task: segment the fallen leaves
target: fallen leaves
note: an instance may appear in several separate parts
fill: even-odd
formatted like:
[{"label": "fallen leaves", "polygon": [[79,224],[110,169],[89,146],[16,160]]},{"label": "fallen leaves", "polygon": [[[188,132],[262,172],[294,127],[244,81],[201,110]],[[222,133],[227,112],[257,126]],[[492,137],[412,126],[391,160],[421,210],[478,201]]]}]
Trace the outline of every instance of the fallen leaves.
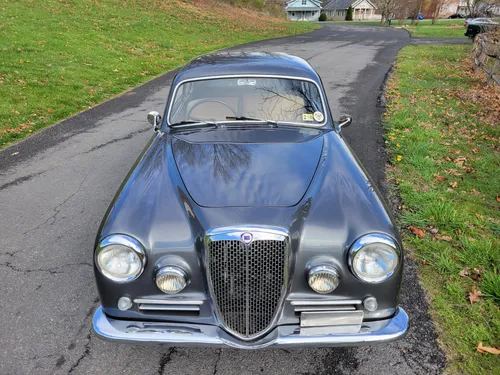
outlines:
[{"label": "fallen leaves", "polygon": [[447,179],[447,177],[439,175],[440,174],[438,174],[434,176],[435,178],[435,180],[440,181],[446,181]]},{"label": "fallen leaves", "polygon": [[475,267],[471,268],[472,267],[466,267],[459,272],[458,275],[462,277],[469,277],[475,281],[479,281],[481,278],[483,271]]},{"label": "fallen leaves", "polygon": [[440,241],[452,242],[453,240],[453,238],[449,236],[443,235],[436,235],[435,234],[434,239]]},{"label": "fallen leaves", "polygon": [[434,235],[438,233],[439,232],[438,228],[432,227],[434,226],[429,226],[429,229],[428,229],[430,233]]},{"label": "fallen leaves", "polygon": [[452,161],[459,167],[462,168],[467,160],[467,158],[463,156],[460,156],[456,158]]},{"label": "fallen leaves", "polygon": [[479,353],[489,353],[495,355],[499,355],[500,353],[500,348],[496,347],[484,346],[482,342],[480,342],[476,348]]},{"label": "fallen leaves", "polygon": [[472,287],[472,291],[468,293],[468,298],[470,302],[470,304],[472,304],[481,300],[482,292],[478,289],[476,285],[473,285]]},{"label": "fallen leaves", "polygon": [[454,181],[455,182],[451,182],[450,181],[449,186],[453,188],[457,188],[458,186],[458,182]]},{"label": "fallen leaves", "polygon": [[420,238],[422,238],[426,235],[424,230],[420,228],[416,227],[412,225],[411,225],[407,228],[411,230],[413,234]]}]

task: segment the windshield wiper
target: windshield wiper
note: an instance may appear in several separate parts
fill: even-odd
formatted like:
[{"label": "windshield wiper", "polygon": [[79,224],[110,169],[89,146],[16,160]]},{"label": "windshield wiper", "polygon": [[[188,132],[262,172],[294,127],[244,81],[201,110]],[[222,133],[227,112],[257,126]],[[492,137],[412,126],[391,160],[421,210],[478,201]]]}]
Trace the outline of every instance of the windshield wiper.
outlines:
[{"label": "windshield wiper", "polygon": [[277,127],[279,123],[278,121],[265,119],[255,118],[242,116],[238,117],[232,116],[226,116],[227,121],[228,120],[245,121],[251,121],[266,122],[264,123],[275,125],[273,126]]},{"label": "windshield wiper", "polygon": [[210,126],[219,127],[219,126],[218,122],[214,121],[182,121],[172,124],[169,125],[177,129],[182,128],[194,127],[198,127]]}]

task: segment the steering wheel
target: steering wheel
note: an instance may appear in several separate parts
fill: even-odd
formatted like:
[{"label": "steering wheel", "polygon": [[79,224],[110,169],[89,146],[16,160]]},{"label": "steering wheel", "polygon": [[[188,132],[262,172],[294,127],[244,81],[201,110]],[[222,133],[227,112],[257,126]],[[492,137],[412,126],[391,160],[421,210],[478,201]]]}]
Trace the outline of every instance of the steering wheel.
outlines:
[{"label": "steering wheel", "polygon": [[[235,110],[228,104],[221,100],[208,98],[199,101],[188,111],[187,115],[187,119],[195,119],[191,117],[191,115],[195,108],[196,108],[200,105],[206,103],[217,103],[222,105],[229,109],[236,118],[237,114]],[[196,118],[197,121],[200,121],[202,119]]]}]

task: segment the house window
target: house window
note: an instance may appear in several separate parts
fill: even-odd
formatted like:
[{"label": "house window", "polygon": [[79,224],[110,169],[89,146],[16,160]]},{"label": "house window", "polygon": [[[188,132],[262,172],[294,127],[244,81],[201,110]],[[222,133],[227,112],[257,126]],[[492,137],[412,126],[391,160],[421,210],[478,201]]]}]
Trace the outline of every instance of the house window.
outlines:
[{"label": "house window", "polygon": [[295,12],[293,12],[291,14],[293,18],[295,16]]},{"label": "house window", "polygon": [[306,5],[307,4],[307,0],[302,0],[302,5]]}]

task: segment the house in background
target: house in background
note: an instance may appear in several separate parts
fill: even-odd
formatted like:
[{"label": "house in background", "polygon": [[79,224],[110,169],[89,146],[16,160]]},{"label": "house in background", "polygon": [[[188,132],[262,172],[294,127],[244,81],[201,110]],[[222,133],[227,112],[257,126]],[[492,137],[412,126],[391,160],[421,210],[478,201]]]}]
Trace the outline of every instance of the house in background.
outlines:
[{"label": "house in background", "polygon": [[289,20],[298,21],[318,21],[321,11],[321,1],[315,0],[292,0],[287,2],[285,9]]},{"label": "house in background", "polygon": [[325,4],[323,8],[323,12],[326,13],[327,18],[331,20],[345,20],[347,13],[347,9],[351,6],[353,9],[353,20],[380,20],[382,16],[375,14],[377,8],[373,2],[369,0],[331,0]]}]

